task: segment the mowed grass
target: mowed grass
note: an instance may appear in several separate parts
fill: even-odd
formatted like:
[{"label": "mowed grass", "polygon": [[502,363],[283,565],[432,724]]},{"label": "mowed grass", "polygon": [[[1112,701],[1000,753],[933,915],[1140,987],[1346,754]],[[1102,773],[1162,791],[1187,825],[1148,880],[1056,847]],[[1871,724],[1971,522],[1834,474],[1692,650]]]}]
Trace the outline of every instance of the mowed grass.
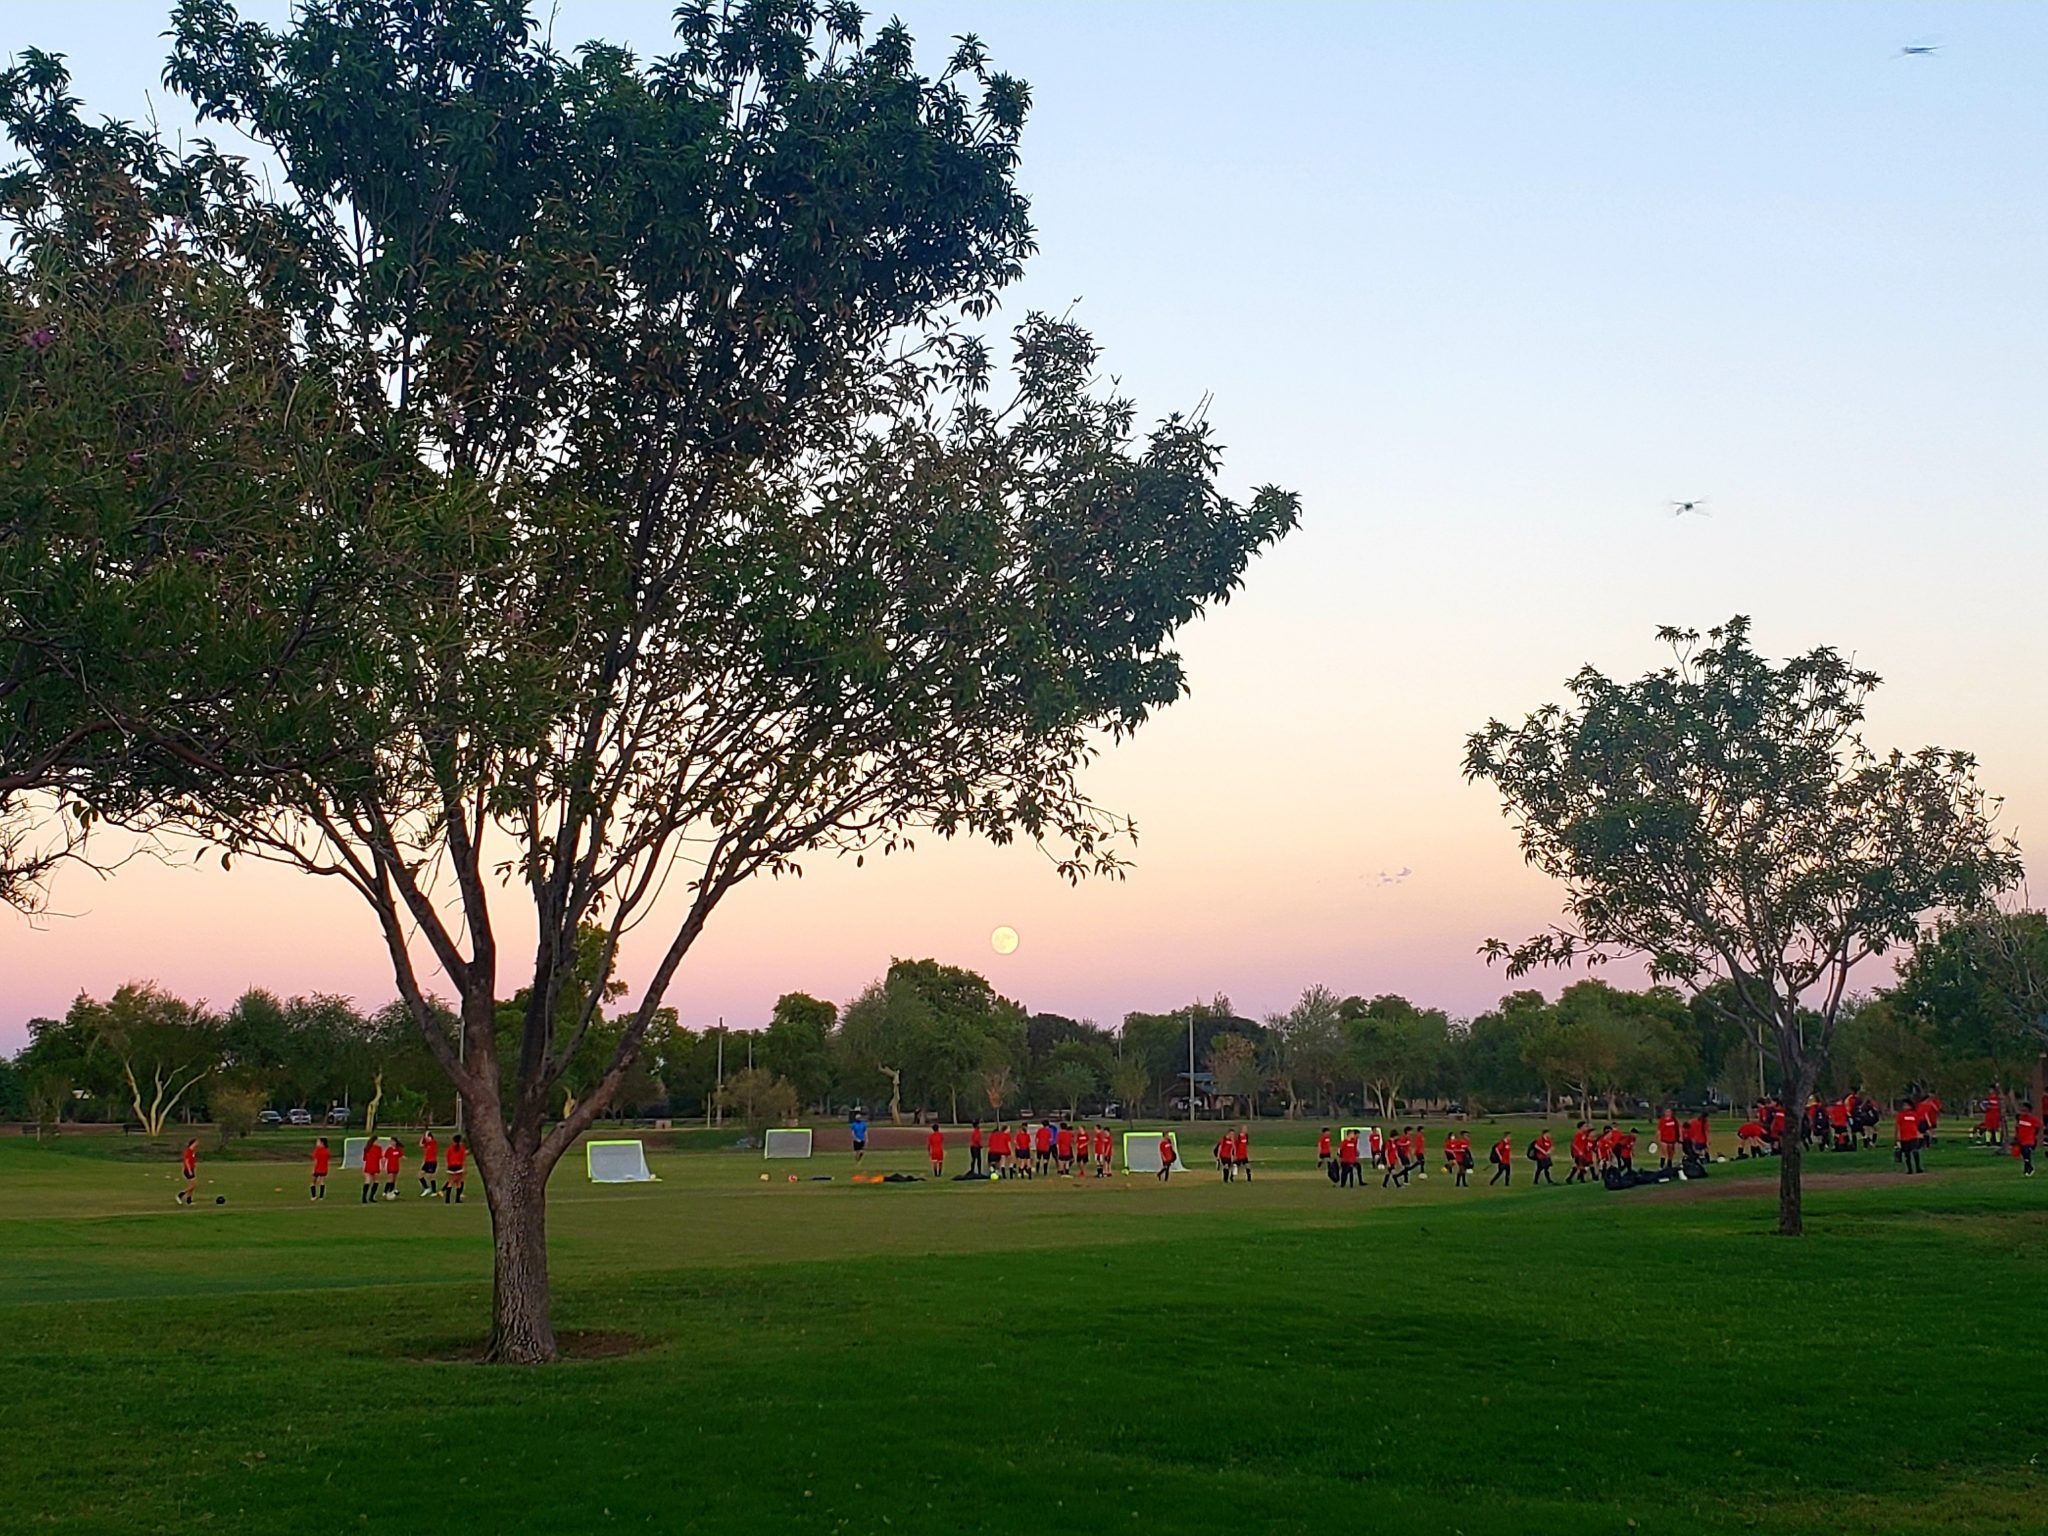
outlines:
[{"label": "mowed grass", "polygon": [[[1886,1153],[1815,1159],[1807,1240],[1769,1237],[1776,1168],[1719,1167],[1709,1184],[1614,1194],[1590,1188],[1456,1191],[1442,1174],[1403,1192],[1339,1192],[1312,1168],[1313,1127],[1262,1127],[1256,1181],[1226,1188],[1200,1167],[1175,1179],[852,1187],[845,1156],[782,1166],[727,1152],[651,1153],[660,1185],[596,1190],[565,1166],[551,1203],[557,1326],[570,1336],[629,1335],[635,1352],[521,1372],[464,1364],[486,1325],[490,1246],[482,1200],[358,1205],[353,1173],[310,1206],[297,1162],[208,1158],[199,1209],[174,1208],[170,1159],[142,1163],[112,1144],[0,1142],[0,1529],[63,1532],[192,1531],[1187,1532],[2007,1532],[2044,1529],[2039,1363],[2047,1346],[2048,1176],[2024,1183],[2008,1159],[1944,1145],[1925,1180],[1897,1181]],[[833,1182],[787,1184],[789,1166]],[[869,1159],[914,1172],[911,1153]]]}]

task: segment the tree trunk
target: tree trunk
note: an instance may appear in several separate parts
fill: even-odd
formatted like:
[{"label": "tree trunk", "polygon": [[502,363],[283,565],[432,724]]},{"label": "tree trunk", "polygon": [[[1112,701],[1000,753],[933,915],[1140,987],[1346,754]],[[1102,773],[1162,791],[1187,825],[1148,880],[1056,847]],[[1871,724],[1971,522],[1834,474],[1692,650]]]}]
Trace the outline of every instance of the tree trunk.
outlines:
[{"label": "tree trunk", "polygon": [[1804,1232],[1801,1176],[1804,1145],[1800,1136],[1792,1133],[1792,1127],[1788,1124],[1787,1135],[1781,1138],[1778,1233],[1785,1236],[1802,1236]]},{"label": "tree trunk", "polygon": [[1789,1115],[1795,1105],[1801,1116],[1818,1074],[1818,1063],[1806,1062],[1799,1047],[1795,1023],[1778,1025],[1781,1085],[1790,1085],[1791,1093],[1785,1101],[1788,1111],[1788,1135],[1781,1139],[1778,1233],[1784,1236],[1804,1236],[1802,1181],[1803,1136],[1796,1132]]},{"label": "tree trunk", "polygon": [[494,1252],[492,1329],[485,1362],[505,1364],[544,1364],[558,1357],[552,1322],[545,1220],[546,1174],[535,1167],[532,1158],[503,1143],[486,1152],[481,1136],[477,1143],[478,1162],[492,1219]]}]

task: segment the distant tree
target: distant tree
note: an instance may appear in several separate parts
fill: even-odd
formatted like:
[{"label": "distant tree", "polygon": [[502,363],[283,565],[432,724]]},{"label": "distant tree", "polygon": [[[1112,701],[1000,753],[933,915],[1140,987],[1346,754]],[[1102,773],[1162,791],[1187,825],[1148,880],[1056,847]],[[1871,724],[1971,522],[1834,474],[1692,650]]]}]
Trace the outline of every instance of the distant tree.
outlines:
[{"label": "distant tree", "polygon": [[21,1070],[10,1059],[0,1058],[0,1121],[19,1121],[27,1118],[29,1111],[27,1086]]},{"label": "distant tree", "polygon": [[784,994],[777,1001],[759,1043],[759,1064],[788,1079],[804,1103],[820,1104],[829,1096],[832,1080],[831,1037],[839,1014],[835,1004],[799,992]]},{"label": "distant tree", "polygon": [[199,1006],[184,1001],[149,983],[128,983],[103,1004],[82,994],[74,1003],[68,1019],[83,1027],[117,1064],[135,1118],[150,1138],[160,1137],[170,1118],[221,1062],[221,1026]]},{"label": "distant tree", "polygon": [[207,1106],[218,1133],[220,1146],[224,1148],[234,1139],[246,1136],[255,1129],[260,1114],[268,1100],[268,1091],[258,1083],[217,1084],[207,1094]]},{"label": "distant tree", "polygon": [[2048,915],[2034,910],[2009,911],[1983,903],[1950,916],[1917,939],[1888,998],[1892,1010],[1917,1026],[1932,1047],[1949,1055],[1978,1058],[2005,1095],[2013,1096],[2023,1084],[2037,1106],[2048,1099]]},{"label": "distant tree", "polygon": [[1065,1118],[1070,1121],[1078,1114],[1080,1104],[1100,1091],[1100,1079],[1096,1071],[1084,1060],[1069,1057],[1055,1064],[1048,1075],[1047,1087],[1055,1102],[1064,1108]]},{"label": "distant tree", "polygon": [[980,1077],[981,1089],[992,1117],[1001,1117],[1008,1105],[1018,1098],[1018,1085],[1015,1070],[1005,1054],[998,1052],[985,1060]]},{"label": "distant tree", "polygon": [[73,1097],[72,1081],[59,1066],[46,1066],[28,1071],[23,1075],[30,1115],[36,1125],[39,1142],[59,1126]]},{"label": "distant tree", "polygon": [[1449,1018],[1440,1010],[1423,1010],[1405,998],[1389,993],[1353,1009],[1342,1025],[1347,1041],[1348,1065],[1369,1098],[1376,1099],[1382,1116],[1395,1117],[1400,1096],[1435,1070],[1449,1044]]},{"label": "distant tree", "polygon": [[1893,1102],[1914,1085],[1930,1083],[1941,1074],[1944,1054],[1934,1038],[1932,1027],[1913,1007],[1901,1008],[1891,995],[1853,997],[1846,1003],[1838,1030],[1835,1057],[1841,1068],[1836,1091],[1859,1088]]},{"label": "distant tree", "polygon": [[[1737,1020],[1754,1046],[1775,1049],[1782,1089],[1797,1102],[1811,1092],[1829,1052],[1854,967],[1912,940],[1929,912],[1969,910],[2019,878],[2017,849],[1992,826],[1995,804],[1978,785],[1974,757],[1937,748],[1873,755],[1857,734],[1876,678],[1825,647],[1775,666],[1750,648],[1746,618],[1707,632],[1664,629],[1676,661],[1632,683],[1616,683],[1589,666],[1571,679],[1572,706],[1547,705],[1516,727],[1494,720],[1467,741],[1466,776],[1496,784],[1530,863],[1565,884],[1566,921],[1518,946],[1490,939],[1483,950],[1517,977],[1538,966],[1629,955],[1644,957],[1653,976],[1696,991],[1718,978],[1732,984]],[[1801,1150],[1795,1137],[1780,1156],[1779,1231],[1802,1233]]]},{"label": "distant tree", "polygon": [[1530,1053],[1531,1041],[1555,1025],[1555,1008],[1537,990],[1521,989],[1504,996],[1494,1008],[1472,1018],[1454,1043],[1468,1110],[1476,1110],[1480,1104],[1498,1109],[1540,1094],[1545,1098],[1547,1113],[1557,1079],[1533,1068]]},{"label": "distant tree", "polygon": [[786,1124],[796,1116],[800,1104],[796,1090],[788,1080],[759,1067],[741,1069],[728,1077],[718,1093],[721,1107],[741,1120],[756,1145],[762,1144],[767,1129]]},{"label": "distant tree", "polygon": [[1109,1078],[1109,1089],[1121,1107],[1123,1118],[1128,1119],[1144,1114],[1152,1086],[1152,1075],[1141,1062],[1134,1060],[1119,1061],[1112,1069]]},{"label": "distant tree", "polygon": [[1268,1020],[1269,1062],[1275,1078],[1289,1092],[1289,1114],[1297,1113],[1302,1090],[1311,1091],[1326,1108],[1345,1070],[1345,1048],[1338,997],[1326,986],[1313,985],[1305,989],[1291,1009]]},{"label": "distant tree", "polygon": [[1248,1113],[1254,1112],[1258,1093],[1263,1085],[1263,1075],[1257,1047],[1251,1039],[1241,1034],[1227,1033],[1211,1037],[1208,1053],[1208,1067],[1219,1095],[1233,1101]]}]

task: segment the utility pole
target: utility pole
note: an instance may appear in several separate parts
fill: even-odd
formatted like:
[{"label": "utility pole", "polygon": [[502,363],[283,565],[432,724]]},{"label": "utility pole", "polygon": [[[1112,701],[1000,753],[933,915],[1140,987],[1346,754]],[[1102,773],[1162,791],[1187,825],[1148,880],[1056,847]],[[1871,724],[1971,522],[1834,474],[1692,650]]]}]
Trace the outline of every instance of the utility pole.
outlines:
[{"label": "utility pole", "polygon": [[717,1024],[716,1080],[713,1098],[713,1112],[716,1116],[716,1125],[722,1127],[722,1067],[725,1029],[721,1015]]},{"label": "utility pole", "polygon": [[1195,1119],[1195,1065],[1196,1061],[1195,1050],[1194,1022],[1191,1014],[1188,1024],[1188,1087],[1187,1098],[1189,1123],[1193,1123]]}]

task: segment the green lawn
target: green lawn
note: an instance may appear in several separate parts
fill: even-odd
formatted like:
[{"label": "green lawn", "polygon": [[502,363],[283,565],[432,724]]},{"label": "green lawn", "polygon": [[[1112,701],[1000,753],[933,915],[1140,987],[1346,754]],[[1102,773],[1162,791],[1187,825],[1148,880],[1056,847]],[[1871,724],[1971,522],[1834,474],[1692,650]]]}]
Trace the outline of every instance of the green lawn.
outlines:
[{"label": "green lawn", "polygon": [[[1189,1533],[1977,1532],[2041,1530],[2048,1434],[2037,1379],[2047,1344],[2048,1175],[2026,1184],[2008,1160],[1945,1144],[1924,1181],[1896,1181],[1886,1153],[1816,1159],[1807,1240],[1767,1237],[1776,1170],[1722,1167],[1708,1184],[1645,1191],[1452,1189],[1444,1176],[1399,1194],[1337,1192],[1312,1167],[1313,1126],[1255,1133],[1262,1171],[1250,1187],[1221,1187],[1210,1174],[1073,1183],[851,1187],[844,1156],[799,1166],[833,1183],[762,1183],[754,1157],[700,1149],[650,1153],[660,1185],[599,1190],[565,1167],[551,1209],[559,1328],[641,1340],[637,1352],[529,1372],[468,1366],[488,1306],[487,1212],[412,1199],[365,1210],[344,1174],[323,1206],[308,1205],[300,1165],[265,1153],[308,1143],[301,1131],[205,1163],[202,1208],[174,1208],[172,1168],[112,1141],[0,1142],[0,1529],[43,1532],[518,1531]],[[869,1162],[916,1169],[912,1152]]]}]

